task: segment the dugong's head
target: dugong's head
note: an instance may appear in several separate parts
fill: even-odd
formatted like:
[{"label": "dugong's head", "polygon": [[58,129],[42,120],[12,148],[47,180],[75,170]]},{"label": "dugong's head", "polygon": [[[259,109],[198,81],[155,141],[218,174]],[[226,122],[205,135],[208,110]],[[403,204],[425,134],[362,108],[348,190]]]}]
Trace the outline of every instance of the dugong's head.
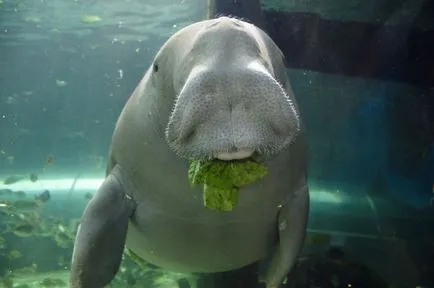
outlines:
[{"label": "dugong's head", "polygon": [[273,42],[263,31],[248,23],[227,17],[221,18],[199,22],[179,31],[163,46],[157,55],[153,65],[162,65],[165,69],[154,69],[154,73],[167,73],[162,81],[166,88],[173,89],[173,105],[166,127],[166,141],[175,153],[184,158],[194,158],[205,159],[216,158],[224,160],[247,158],[256,155],[266,159],[284,149],[296,138],[301,126],[296,105],[288,81],[282,53]]}]

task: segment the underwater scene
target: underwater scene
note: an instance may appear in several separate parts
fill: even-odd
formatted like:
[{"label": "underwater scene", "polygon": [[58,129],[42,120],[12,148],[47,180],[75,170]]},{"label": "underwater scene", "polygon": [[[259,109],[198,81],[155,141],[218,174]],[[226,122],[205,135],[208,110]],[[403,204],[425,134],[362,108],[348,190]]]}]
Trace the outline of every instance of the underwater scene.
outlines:
[{"label": "underwater scene", "polygon": [[[434,64],[434,2],[429,0],[334,0],[328,1],[298,0],[0,0],[0,287],[11,288],[47,287],[102,288],[144,287],[149,288],[253,288],[434,287]],[[210,166],[204,161],[187,164],[168,152],[172,150],[182,156],[195,154],[200,138],[218,146],[227,133],[222,127],[215,139],[207,129],[210,121],[224,122],[224,108],[215,107],[228,99],[211,101],[207,91],[196,94],[191,79],[180,75],[197,57],[221,68],[257,54],[266,59],[275,59],[273,45],[253,49],[241,47],[250,41],[241,31],[245,21],[266,31],[255,35],[267,44],[267,34],[284,56],[265,65],[252,63],[249,84],[243,84],[234,71],[222,76],[218,68],[210,78],[223,85],[211,91],[239,92],[253,112],[238,115],[260,114],[261,118],[249,126],[240,120],[231,133],[240,139],[256,135],[267,143],[256,150],[220,151]],[[171,36],[196,23],[222,16],[233,17],[233,36],[225,38],[209,23],[211,37],[202,32],[186,37],[181,47],[194,47],[187,54]],[[272,140],[285,142],[275,135],[290,131],[306,141],[290,139],[280,155]],[[294,190],[289,202],[301,201],[289,210],[273,198],[285,189]],[[279,243],[280,264],[259,260],[257,256],[273,249],[275,243]],[[136,191],[142,184],[153,204],[144,204],[126,188]],[[207,102],[203,106],[193,105],[183,98],[184,93]],[[290,88],[279,82],[280,63],[288,76]],[[189,189],[189,184],[202,185],[185,198],[175,195]],[[268,154],[271,158],[266,166],[252,160]],[[190,132],[192,122],[181,120],[191,114],[199,129]],[[270,69],[278,80],[261,78],[255,75],[270,75],[262,69]],[[275,192],[270,198],[254,195],[263,189]],[[158,88],[146,98],[141,93],[149,90],[150,82]],[[281,211],[277,220],[268,220],[274,208]],[[309,188],[307,202],[295,199]],[[190,73],[202,78],[203,64]],[[155,132],[150,138],[136,126]],[[253,94],[259,86],[265,99]],[[165,256],[155,257],[152,245]],[[207,263],[197,269],[189,269],[197,263]],[[150,176],[137,180],[142,172]],[[208,229],[195,231],[199,224]],[[207,55],[203,49],[215,49]],[[292,162],[284,163],[288,154]]]}]

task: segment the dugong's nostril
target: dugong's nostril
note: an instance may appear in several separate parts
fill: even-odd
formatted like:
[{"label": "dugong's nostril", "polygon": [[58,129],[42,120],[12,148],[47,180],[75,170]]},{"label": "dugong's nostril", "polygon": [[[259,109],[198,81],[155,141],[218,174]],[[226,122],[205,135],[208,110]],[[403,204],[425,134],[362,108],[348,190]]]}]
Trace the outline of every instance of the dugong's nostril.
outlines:
[{"label": "dugong's nostril", "polygon": [[[184,111],[175,111],[169,121],[166,131],[166,137],[169,142],[178,143],[187,143],[190,139],[194,137],[195,131],[194,127],[196,124],[193,116],[195,112],[190,112],[189,106],[188,104],[184,107]],[[180,109],[179,107],[174,109]]]},{"label": "dugong's nostril", "polygon": [[178,96],[173,110],[170,116],[166,131],[166,138],[169,143],[185,144],[189,142],[194,136],[199,125],[206,120],[209,115],[209,110],[211,109],[213,98],[209,96],[209,91],[207,90],[213,91],[214,87],[209,82],[203,81],[202,73],[200,69],[196,69],[196,71],[192,72],[185,83]]},{"label": "dugong's nostril", "polygon": [[195,129],[192,129],[188,130],[180,136],[183,137],[178,140],[181,141],[184,143],[190,143],[194,138],[194,134],[195,136],[196,131]]}]

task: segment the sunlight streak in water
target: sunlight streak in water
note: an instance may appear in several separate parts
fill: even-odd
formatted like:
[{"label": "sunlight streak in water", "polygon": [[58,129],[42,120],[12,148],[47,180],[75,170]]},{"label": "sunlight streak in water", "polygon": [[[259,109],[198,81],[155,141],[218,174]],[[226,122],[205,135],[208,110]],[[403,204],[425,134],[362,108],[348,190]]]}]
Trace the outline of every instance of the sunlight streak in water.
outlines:
[{"label": "sunlight streak in water", "polygon": [[[9,185],[0,184],[0,189],[9,189],[15,191],[23,191],[29,193],[38,193],[42,190],[48,190],[54,194],[59,193],[68,193],[73,185],[75,178],[62,178],[58,179],[41,179],[34,183],[28,180],[22,181]],[[340,195],[324,190],[310,189],[310,197],[312,202],[318,202],[326,204],[339,204],[344,201]],[[103,182],[104,178],[78,178],[74,187],[74,193],[87,192],[95,192]],[[3,179],[0,179],[0,183],[3,183]]]}]

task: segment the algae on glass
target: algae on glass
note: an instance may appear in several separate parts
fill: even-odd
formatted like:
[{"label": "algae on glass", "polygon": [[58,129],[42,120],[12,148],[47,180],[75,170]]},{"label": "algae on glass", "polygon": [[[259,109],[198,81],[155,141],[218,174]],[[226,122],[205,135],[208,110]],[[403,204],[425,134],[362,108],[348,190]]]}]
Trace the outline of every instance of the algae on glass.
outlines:
[{"label": "algae on glass", "polygon": [[208,160],[210,161],[198,160],[191,160],[188,171],[189,182],[193,185],[197,185],[204,184],[203,189],[203,196],[204,206],[212,210],[219,211],[231,211],[236,207],[239,189],[245,186],[253,183],[263,178],[269,172],[266,166],[251,159],[236,161]]}]

